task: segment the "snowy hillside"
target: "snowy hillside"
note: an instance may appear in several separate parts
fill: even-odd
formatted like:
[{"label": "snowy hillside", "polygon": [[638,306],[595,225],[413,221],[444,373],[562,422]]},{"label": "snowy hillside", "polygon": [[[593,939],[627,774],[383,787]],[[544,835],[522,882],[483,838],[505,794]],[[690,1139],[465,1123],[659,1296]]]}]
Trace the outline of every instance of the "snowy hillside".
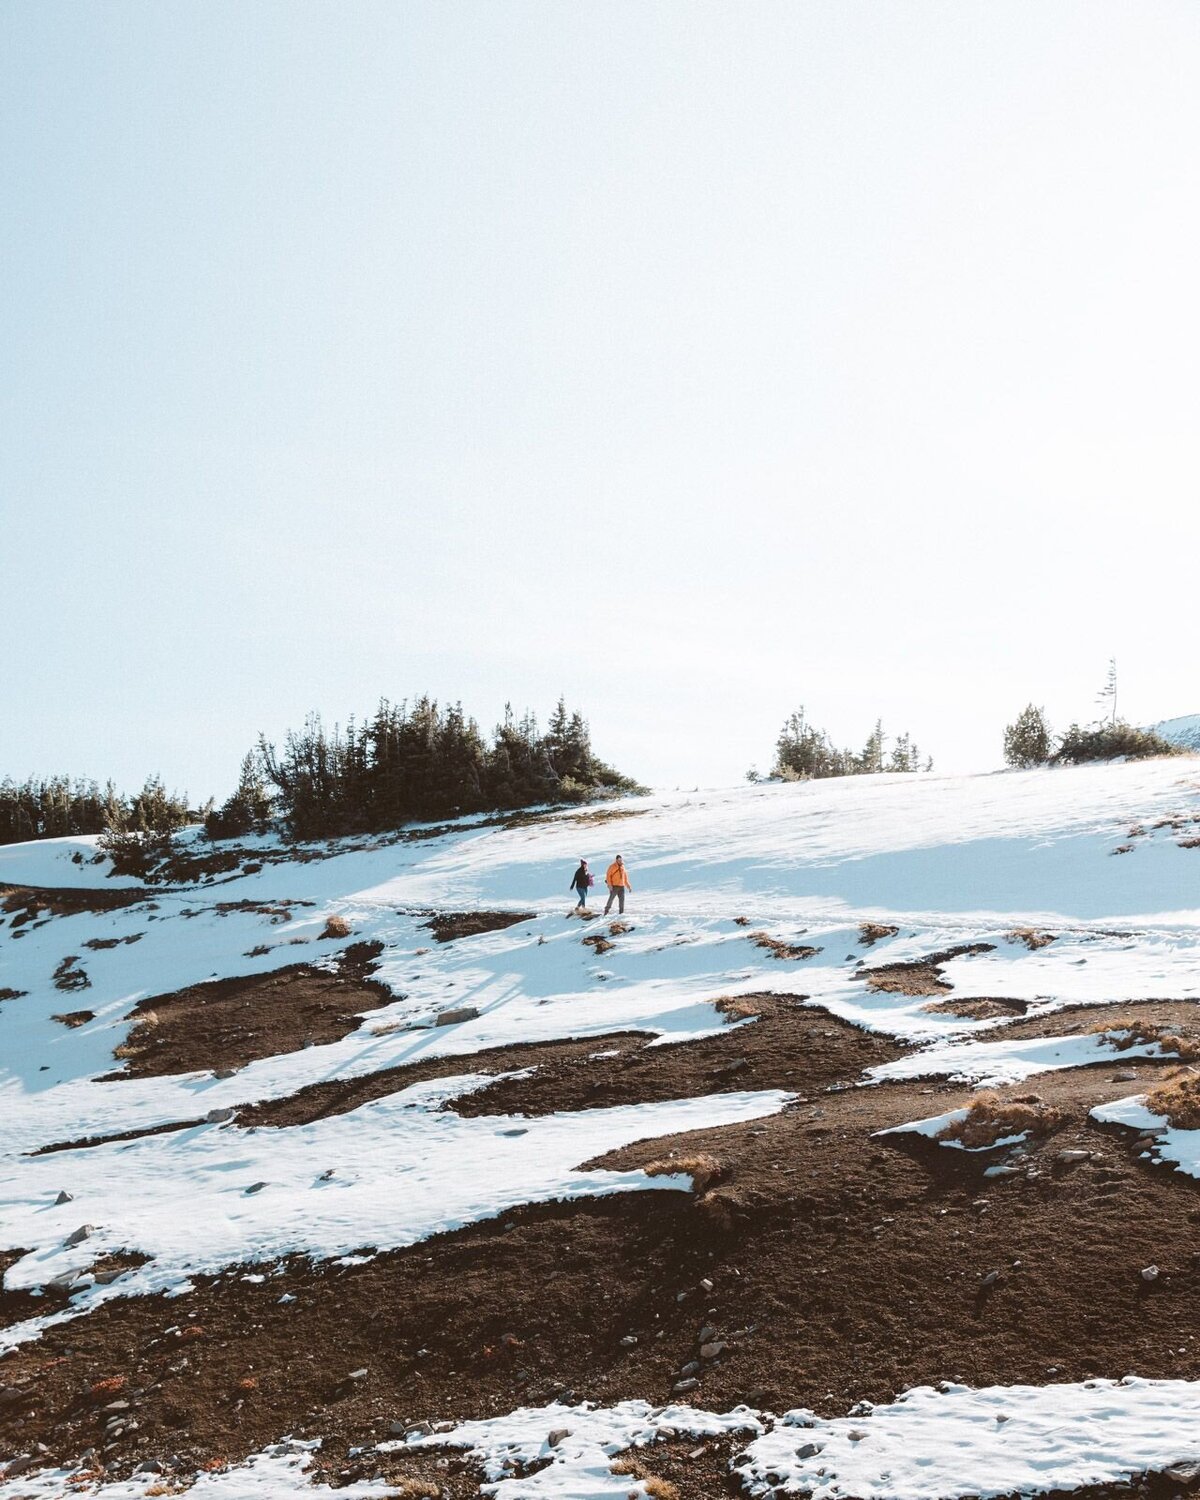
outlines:
[{"label": "snowy hillside", "polygon": [[[638,798],[606,806],[288,850],[272,837],[245,840],[237,870],[204,875],[207,842],[193,835],[194,881],[147,889],[113,878],[88,839],[0,847],[0,1464],[0,1500],[65,1494],[238,1496],[319,1493],[541,1496],[722,1494],[731,1466],[745,1493],[946,1497],[1069,1489],[1199,1459],[1200,1353],[1193,1334],[1195,1133],[1153,1114],[1153,1088],[1200,1051],[1200,761],[1181,759],[973,777],[885,776]],[[633,876],[626,914],[572,916],[568,882],[581,856],[599,873],[620,850]]]},{"label": "snowy hillside", "polygon": [[1152,730],[1170,742],[1190,750],[1200,750],[1200,713],[1162,721],[1152,726]]}]

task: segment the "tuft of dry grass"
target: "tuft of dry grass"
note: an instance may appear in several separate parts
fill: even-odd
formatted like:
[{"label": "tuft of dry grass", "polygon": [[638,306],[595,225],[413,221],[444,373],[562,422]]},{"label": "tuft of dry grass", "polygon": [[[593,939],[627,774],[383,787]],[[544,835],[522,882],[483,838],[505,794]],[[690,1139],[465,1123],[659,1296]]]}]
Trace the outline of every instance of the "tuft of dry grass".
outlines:
[{"label": "tuft of dry grass", "polygon": [[752,996],[732,996],[718,998],[714,1004],[719,1013],[731,1019],[757,1019],[762,1015],[762,1011]]},{"label": "tuft of dry grass", "polygon": [[1166,1080],[1146,1095],[1145,1104],[1150,1111],[1165,1118],[1172,1127],[1180,1129],[1200,1129],[1200,1073],[1189,1070]]},{"label": "tuft of dry grass", "polygon": [[821,951],[818,947],[790,944],[771,936],[763,930],[748,934],[749,939],[758,947],[767,951],[777,960],[798,961],[811,958]]},{"label": "tuft of dry grass", "polygon": [[596,955],[601,955],[613,949],[616,945],[602,934],[590,934],[581,940],[583,944],[592,947]]},{"label": "tuft of dry grass", "polygon": [[685,1174],[692,1178],[693,1191],[702,1196],[709,1187],[718,1182],[725,1174],[724,1166],[713,1156],[702,1153],[690,1156],[657,1158],[643,1167],[643,1171],[650,1176]]},{"label": "tuft of dry grass", "polygon": [[320,935],[320,940],[345,938],[351,935],[352,929],[347,919],[339,915],[332,915],[326,919],[325,925]]},{"label": "tuft of dry grass", "polygon": [[737,916],[732,919],[735,925],[743,927],[748,926],[750,922],[750,918],[743,916]]},{"label": "tuft of dry grass", "polygon": [[964,1118],[950,1123],[936,1139],[943,1141],[957,1141],[969,1149],[988,1148],[1003,1138],[1020,1134],[1039,1136],[1049,1135],[1064,1124],[1066,1117],[1060,1109],[1031,1101],[1034,1096],[1004,1100],[992,1091],[982,1091],[973,1099]]},{"label": "tuft of dry grass", "polygon": [[897,926],[873,923],[863,923],[860,927],[860,941],[863,946],[870,946],[879,940],[897,935],[899,930]]},{"label": "tuft of dry grass", "polygon": [[439,1490],[436,1482],[403,1478],[388,1481],[389,1493],[398,1500],[437,1500]]},{"label": "tuft of dry grass", "polygon": [[1200,1044],[1191,1038],[1157,1025],[1134,1020],[1116,1030],[1102,1024],[1091,1028],[1092,1033],[1104,1036],[1117,1051],[1126,1051],[1135,1046],[1158,1044],[1163,1052],[1172,1054],[1184,1061],[1200,1060]]},{"label": "tuft of dry grass", "polygon": [[1056,935],[1026,927],[1012,929],[1007,935],[1009,941],[1016,942],[1022,942],[1031,951],[1036,951],[1056,941]]},{"label": "tuft of dry grass", "polygon": [[629,932],[633,930],[632,924],[627,922],[618,920],[611,923],[608,930],[611,936],[618,936]]}]

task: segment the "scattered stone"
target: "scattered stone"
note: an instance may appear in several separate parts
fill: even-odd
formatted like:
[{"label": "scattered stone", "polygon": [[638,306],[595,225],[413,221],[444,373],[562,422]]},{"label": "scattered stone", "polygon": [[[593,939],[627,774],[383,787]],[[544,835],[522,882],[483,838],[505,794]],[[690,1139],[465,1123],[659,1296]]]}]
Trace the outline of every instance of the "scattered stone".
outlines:
[{"label": "scattered stone", "polygon": [[79,1278],[80,1272],[71,1270],[59,1274],[48,1281],[47,1286],[51,1289],[58,1291],[68,1291]]},{"label": "scattered stone", "polygon": [[213,1071],[213,1078],[217,1080],[229,1080],[237,1075],[238,1069],[231,1067],[224,1067]]},{"label": "scattered stone", "polygon": [[702,1278],[699,1283],[700,1286],[705,1292],[710,1293],[714,1290],[714,1282],[708,1278]]},{"label": "scattered stone", "polygon": [[126,1273],[121,1269],[107,1269],[93,1272],[95,1283],[102,1285],[108,1285],[114,1282]]},{"label": "scattered stone", "polygon": [[369,1373],[368,1367],[362,1367],[349,1373],[346,1377],[347,1380],[354,1381],[360,1381],[366,1379]]},{"label": "scattered stone", "polygon": [[694,1377],[689,1377],[677,1381],[672,1387],[672,1394],[683,1394],[699,1388],[700,1381]]},{"label": "scattered stone", "polygon": [[264,1181],[260,1181],[248,1186],[245,1190],[245,1195],[252,1195],[257,1193],[264,1189],[268,1184]]},{"label": "scattered stone", "polygon": [[86,1224],[78,1228],[64,1240],[64,1247],[69,1248],[79,1245],[89,1238],[94,1231],[94,1226]]},{"label": "scattered stone", "polygon": [[235,1115],[235,1111],[231,1108],[215,1108],[207,1113],[203,1118],[205,1123],[224,1123],[233,1119]]},{"label": "scattered stone", "polygon": [[480,1013],[478,1007],[468,1006],[444,1010],[435,1017],[435,1025],[440,1026],[462,1023],[479,1018]]},{"label": "scattered stone", "polygon": [[65,1190],[61,1190],[55,1200],[55,1206],[59,1206],[73,1201],[73,1195]]},{"label": "scattered stone", "polygon": [[984,1275],[981,1281],[981,1285],[985,1290],[995,1286],[1000,1278],[1000,1271],[993,1269]]},{"label": "scattered stone", "polygon": [[627,1335],[621,1338],[620,1343],[621,1347],[631,1348],[637,1345],[638,1341],[637,1337],[633,1335]]},{"label": "scattered stone", "polygon": [[564,1427],[551,1430],[547,1437],[547,1445],[551,1448],[557,1448],[570,1434],[570,1429]]},{"label": "scattered stone", "polygon": [[709,1360],[715,1359],[725,1352],[727,1345],[719,1341],[702,1343],[699,1351],[702,1359]]},{"label": "scattered stone", "polygon": [[1160,1272],[1159,1267],[1153,1263],[1141,1269],[1140,1274],[1143,1280],[1148,1283],[1152,1282],[1158,1279]]},{"label": "scattered stone", "polygon": [[1138,1078],[1137,1072],[1133,1070],[1128,1069],[1119,1071],[1112,1075],[1111,1081],[1118,1082],[1135,1082]]},{"label": "scattered stone", "polygon": [[682,1366],[679,1373],[682,1378],[687,1378],[699,1373],[700,1367],[698,1361],[690,1361]]},{"label": "scattered stone", "polygon": [[806,1442],[798,1447],[796,1451],[797,1458],[802,1459],[812,1458],[821,1452],[821,1446],[812,1442]]},{"label": "scattered stone", "polygon": [[1081,1149],[1062,1149],[1057,1154],[1057,1160],[1064,1165],[1073,1165],[1090,1159],[1091,1152]]}]

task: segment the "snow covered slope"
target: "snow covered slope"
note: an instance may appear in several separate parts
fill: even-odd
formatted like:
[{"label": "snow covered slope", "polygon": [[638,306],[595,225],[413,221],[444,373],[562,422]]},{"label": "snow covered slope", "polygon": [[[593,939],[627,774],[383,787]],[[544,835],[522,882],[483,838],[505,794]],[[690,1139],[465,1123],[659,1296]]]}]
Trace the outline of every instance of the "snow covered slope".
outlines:
[{"label": "snow covered slope", "polygon": [[[471,1062],[484,1049],[638,1032],[655,1048],[756,1024],[715,1002],[770,991],[903,1043],[903,1056],[863,1074],[859,1082],[949,1077],[980,1083],[1169,1052],[1169,1044],[1079,1027],[1038,1037],[1027,1026],[1066,1007],[1200,994],[1200,762],[1184,759],[971,777],[885,776],[637,798],[602,808],[287,852],[273,839],[247,840],[238,871],[148,890],[112,878],[89,840],[0,847],[0,882],[20,888],[0,914],[0,1247],[8,1292],[67,1291],[69,1299],[0,1326],[0,1348],[16,1349],[108,1302],[148,1293],[186,1294],[193,1277],[299,1253],[326,1260],[371,1256],[545,1200],[688,1187],[688,1176],[585,1166],[632,1142],[772,1117],[792,1103],[783,1089],[760,1089],[542,1115],[458,1115],[453,1104],[487,1081]],[[332,973],[341,954],[369,942],[377,987],[335,1040],[301,1038],[236,1064],[157,1072],[120,1064],[149,1003],[195,986],[311,966]],[[237,1110],[439,1059],[461,1059],[434,1081],[404,1080],[348,1112],[268,1131],[240,1122]],[[620,850],[635,884],[623,925],[573,920],[567,884],[581,855],[599,870]],[[428,927],[431,913],[510,912],[512,924],[438,943]],[[933,953],[940,978],[932,990],[879,981],[870,969],[921,962]],[[781,1465],[765,1438],[753,1473]],[[963,1004],[958,1013],[929,1003],[942,988]],[[1013,1040],[996,1034],[1019,1016],[1028,1028]]]},{"label": "snow covered slope", "polygon": [[1190,750],[1200,751],[1200,714],[1192,714],[1158,722],[1149,728],[1170,742]]}]

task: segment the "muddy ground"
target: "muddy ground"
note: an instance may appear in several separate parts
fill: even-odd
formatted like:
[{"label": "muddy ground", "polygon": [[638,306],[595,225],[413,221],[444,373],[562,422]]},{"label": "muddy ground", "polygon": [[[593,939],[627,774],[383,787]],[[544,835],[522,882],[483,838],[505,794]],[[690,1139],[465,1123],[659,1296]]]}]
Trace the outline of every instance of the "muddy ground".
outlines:
[{"label": "muddy ground", "polygon": [[[662,1191],[532,1207],[351,1267],[297,1260],[201,1279],[188,1297],[117,1300],[0,1360],[0,1452],[24,1452],[40,1441],[49,1461],[75,1463],[94,1454],[119,1474],[150,1458],[186,1473],[217,1459],[235,1461],[288,1434],[326,1438],[319,1460],[335,1479],[383,1474],[435,1482],[453,1497],[478,1494],[478,1476],[459,1460],[348,1454],[391,1436],[392,1424],[478,1417],[555,1399],[667,1401],[686,1366],[699,1362],[700,1387],[683,1399],[722,1411],[739,1402],[779,1411],[799,1405],[837,1416],[858,1400],[887,1401],[916,1383],[1078,1380],[1092,1375],[1200,1378],[1200,1195],[1196,1182],[1139,1158],[1131,1136],[1088,1119],[1093,1104],[1147,1088],[1171,1064],[1126,1060],[1036,1077],[1000,1096],[1035,1095],[1064,1113],[1064,1126],[1020,1155],[970,1154],[879,1130],[967,1103],[971,1090],[936,1080],[854,1087],[865,1069],[904,1050],[790,998],[764,993],[729,1006],[730,1029],[707,1040],[651,1049],[634,1033],[473,1056],[471,1069],[534,1068],[531,1077],[502,1080],[451,1105],[464,1113],[542,1113],[752,1088],[787,1088],[798,1101],[775,1118],[635,1144],[603,1160],[618,1169],[704,1153],[717,1161],[717,1178],[703,1194]],[[314,1025],[357,1014],[370,964],[364,956],[356,973],[304,971],[229,984],[152,1002],[159,1020],[141,1066],[161,1072],[263,1055],[295,1040],[296,994],[320,982]],[[421,1078],[463,1070],[459,1058],[317,1088],[242,1113],[242,1123],[282,1127],[342,1111]],[[634,1455],[643,1472],[667,1477],[685,1500],[729,1494],[726,1464],[737,1444],[687,1441]],[[1130,1008],[1087,1008],[1017,1025],[1037,1035],[1128,1021]],[[1165,999],[1137,1009],[1142,1018],[1196,1036],[1198,1007]],[[135,1425],[106,1440],[103,1406],[127,1399]],[[0,1302],[6,1324],[48,1304],[12,1293]],[[1153,1497],[1192,1492],[1184,1481],[1147,1480]],[[1014,1174],[988,1180],[983,1168],[1002,1161]],[[702,1361],[700,1330],[721,1352]],[[1089,1491],[1092,1499],[1131,1491],[1119,1486]]]}]

